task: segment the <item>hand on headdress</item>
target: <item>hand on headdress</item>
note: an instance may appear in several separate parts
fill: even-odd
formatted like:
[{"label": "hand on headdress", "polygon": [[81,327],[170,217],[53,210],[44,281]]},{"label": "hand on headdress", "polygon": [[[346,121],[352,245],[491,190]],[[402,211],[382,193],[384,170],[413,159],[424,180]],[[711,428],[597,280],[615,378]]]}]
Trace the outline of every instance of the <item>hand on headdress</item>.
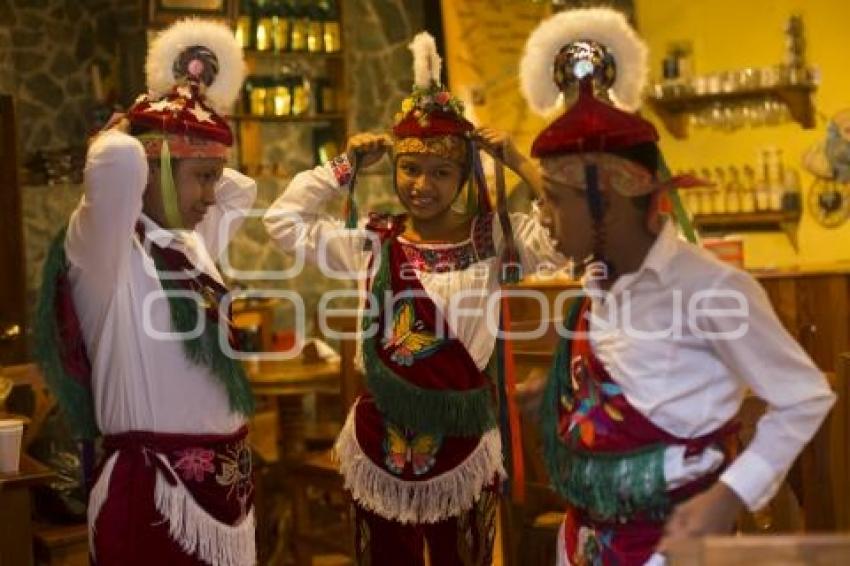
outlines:
[{"label": "hand on headdress", "polygon": [[500,161],[510,168],[516,170],[527,159],[519,152],[510,135],[506,132],[490,128],[479,128],[474,132],[473,137],[482,149],[494,158]]},{"label": "hand on headdress", "polygon": [[383,156],[392,146],[392,141],[387,134],[359,133],[350,137],[348,141],[346,150],[352,162],[358,161],[358,166],[363,168],[368,167],[379,161]]}]

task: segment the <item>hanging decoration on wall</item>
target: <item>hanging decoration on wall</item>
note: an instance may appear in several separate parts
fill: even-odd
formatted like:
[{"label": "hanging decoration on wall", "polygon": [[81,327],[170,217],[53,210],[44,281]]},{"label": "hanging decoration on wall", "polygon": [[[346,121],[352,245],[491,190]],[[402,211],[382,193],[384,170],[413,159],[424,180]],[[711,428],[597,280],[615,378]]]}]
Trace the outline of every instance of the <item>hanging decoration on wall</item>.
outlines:
[{"label": "hanging decoration on wall", "polygon": [[809,191],[808,200],[808,208],[814,219],[821,225],[827,228],[835,228],[845,223],[850,216],[850,108],[837,113],[828,123],[826,137],[812,146],[803,157],[803,166],[816,177]]}]

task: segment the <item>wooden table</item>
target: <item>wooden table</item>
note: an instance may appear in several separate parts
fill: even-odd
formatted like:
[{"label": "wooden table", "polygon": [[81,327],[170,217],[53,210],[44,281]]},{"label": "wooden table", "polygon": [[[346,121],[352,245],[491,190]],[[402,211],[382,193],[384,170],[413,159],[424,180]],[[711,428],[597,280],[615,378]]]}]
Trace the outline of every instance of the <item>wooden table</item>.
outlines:
[{"label": "wooden table", "polygon": [[21,457],[20,469],[17,474],[0,474],[0,546],[0,566],[29,566],[33,564],[33,554],[30,487],[48,482],[54,478],[54,473],[48,468],[23,453]]},{"label": "wooden table", "polygon": [[812,535],[784,536],[767,535],[763,536],[710,537],[677,543],[668,552],[668,566],[796,566],[800,565],[821,566],[833,566],[850,564],[850,535]]},{"label": "wooden table", "polygon": [[[276,409],[277,433],[279,440],[278,445],[285,457],[296,456],[304,451],[304,423],[302,400],[305,395],[311,394],[340,395],[340,364],[339,360],[310,362],[299,359],[282,361],[260,361],[255,363],[247,362],[245,366],[254,395],[260,398],[273,398]],[[263,438],[258,438],[257,442],[263,442]]]}]

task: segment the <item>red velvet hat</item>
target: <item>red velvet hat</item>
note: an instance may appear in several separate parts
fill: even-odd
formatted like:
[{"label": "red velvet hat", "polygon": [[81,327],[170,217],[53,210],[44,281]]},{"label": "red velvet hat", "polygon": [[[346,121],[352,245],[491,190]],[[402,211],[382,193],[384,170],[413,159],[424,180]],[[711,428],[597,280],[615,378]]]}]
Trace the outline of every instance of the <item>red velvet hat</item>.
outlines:
[{"label": "red velvet hat", "polygon": [[538,158],[556,155],[583,152],[608,152],[627,148],[646,143],[656,143],[660,138],[653,124],[634,114],[622,111],[597,99],[592,92],[592,85],[589,78],[582,81],[577,101],[563,114],[542,131],[532,143],[531,155]]},{"label": "red velvet hat", "polygon": [[403,100],[400,111],[395,116],[395,123],[392,131],[395,139],[394,147],[396,154],[411,153],[430,153],[465,164],[469,158],[468,141],[475,127],[464,116],[464,105],[457,97],[453,96],[441,82],[441,59],[437,53],[434,38],[424,31],[415,37],[409,46],[414,56],[414,85],[411,95]]},{"label": "red velvet hat", "polygon": [[164,135],[150,135],[151,131],[167,135],[171,154],[177,157],[222,157],[233,143],[233,134],[223,114],[229,111],[239,92],[244,74],[244,63],[241,49],[232,31],[224,24],[196,19],[187,19],[176,23],[159,34],[152,43],[147,56],[146,70],[149,93],[140,95],[128,112],[129,122],[149,134],[139,135],[149,156],[158,156]]}]

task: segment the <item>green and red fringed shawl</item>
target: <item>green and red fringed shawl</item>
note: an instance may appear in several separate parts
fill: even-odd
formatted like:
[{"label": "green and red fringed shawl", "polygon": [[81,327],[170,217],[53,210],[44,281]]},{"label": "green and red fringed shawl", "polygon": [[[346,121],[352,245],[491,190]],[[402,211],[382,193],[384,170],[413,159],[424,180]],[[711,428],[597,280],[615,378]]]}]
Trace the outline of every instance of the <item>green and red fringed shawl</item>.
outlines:
[{"label": "green and red fringed shawl", "polygon": [[[42,272],[42,283],[37,306],[35,330],[36,358],[50,390],[56,397],[59,405],[68,418],[75,436],[81,440],[92,440],[101,434],[95,416],[91,385],[91,366],[86,350],[79,320],[74,307],[68,275],[68,264],[64,247],[66,231],[64,226],[52,241]],[[195,363],[206,366],[227,391],[232,411],[248,416],[254,411],[254,399],[241,364],[226,354],[220,346],[218,308],[206,308],[207,323],[199,336],[183,341],[186,356]],[[197,327],[199,313],[196,301],[189,297],[168,295],[172,326],[175,332],[188,332]],[[159,272],[182,270],[188,267],[180,264],[180,260],[163,249],[151,244],[151,253]],[[191,279],[171,279],[159,277],[164,290],[197,290],[198,281]],[[216,290],[219,295],[227,290],[219,286]],[[206,280],[203,285],[210,287],[214,283]]]}]

